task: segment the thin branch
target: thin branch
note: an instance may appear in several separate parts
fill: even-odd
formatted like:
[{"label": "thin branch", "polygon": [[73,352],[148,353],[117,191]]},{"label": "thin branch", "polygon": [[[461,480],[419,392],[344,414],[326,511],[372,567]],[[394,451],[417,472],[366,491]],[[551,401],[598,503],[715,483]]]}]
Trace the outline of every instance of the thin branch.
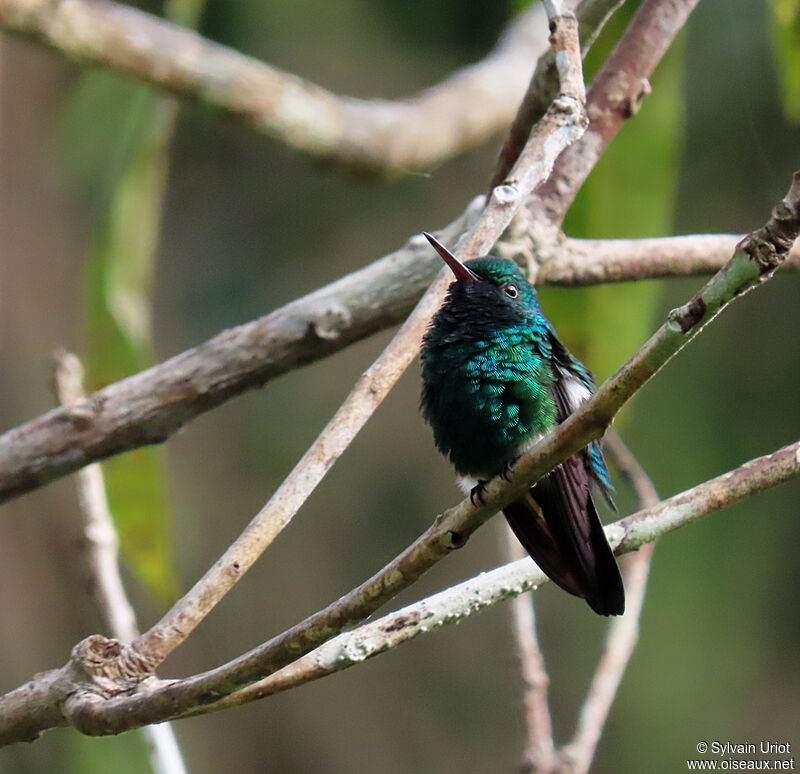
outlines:
[{"label": "thin branch", "polygon": [[650,91],[649,78],[678,33],[682,29],[698,0],[644,0],[627,29],[593,81],[587,95],[587,107],[590,118],[590,125],[583,139],[565,152],[558,161],[551,177],[538,191],[536,206],[552,224],[558,225],[602,153],[626,120],[637,112],[644,98]]},{"label": "thin branch", "polygon": [[[91,592],[103,622],[108,628],[112,636],[123,642],[131,642],[138,634],[135,614],[124,589],[118,563],[119,539],[108,504],[103,474],[99,464],[92,464],[76,472],[76,485],[83,524],[83,530],[90,573]],[[54,353],[55,367],[55,382],[58,399],[65,406],[71,406],[85,399],[82,364],[74,354],[61,350]]]},{"label": "thin branch", "polygon": [[[288,523],[385,397],[418,352],[423,333],[449,282],[446,270],[442,270],[436,280],[381,355],[363,375],[337,412],[269,501],[219,560],[161,620],[132,644],[137,658],[145,661],[152,671],[182,642],[247,570]],[[552,38],[554,46],[568,55],[558,63],[563,85],[562,93],[535,129],[515,168],[515,183],[496,188],[479,219],[463,240],[458,252],[462,260],[485,254],[506,228],[520,205],[549,173],[559,152],[581,135],[586,120],[583,110],[583,89],[575,18],[571,14],[556,18]]]},{"label": "thin branch", "polygon": [[[158,365],[99,390],[74,407],[56,409],[0,435],[0,503],[41,486],[90,463],[147,444],[163,442],[193,418],[250,389],[257,388],[281,374],[327,356],[405,318],[441,268],[441,262],[425,241],[416,236],[403,248],[358,271],[254,321],[229,330]],[[537,284],[577,285],[711,273],[725,264],[741,236],[715,235],[636,240],[566,240],[538,270]],[[450,242],[473,225],[484,203],[478,196],[458,219],[440,232]],[[800,268],[800,249],[796,245],[786,267]],[[498,249],[502,254],[506,246],[500,241]]]},{"label": "thin branch", "polygon": [[[549,677],[537,634],[534,600],[523,594],[512,599],[511,610],[513,633],[516,645],[522,686],[523,716],[526,730],[522,772],[535,772],[539,774],[554,774],[558,761],[554,744],[552,724],[548,701]],[[503,530],[507,544],[507,551],[512,562],[524,559],[525,553],[509,528]]]},{"label": "thin branch", "polygon": [[[112,636],[124,643],[129,643],[139,634],[134,611],[127,597],[120,574],[118,557],[119,539],[108,504],[102,470],[99,464],[92,464],[76,473],[76,482],[90,574],[90,588],[102,619]],[[172,727],[169,723],[145,726],[143,732],[155,774],[187,774],[183,757]],[[55,383],[58,399],[62,404],[71,405],[85,398],[82,364],[74,354],[59,350],[55,355]]]},{"label": "thin branch", "polygon": [[518,16],[487,59],[451,75],[439,84],[405,101],[363,100],[336,95],[326,89],[136,9],[107,0],[0,0],[0,28],[25,36],[83,64],[115,70],[181,97],[194,99],[230,115],[256,129],[312,156],[334,160],[363,170],[394,174],[427,168],[481,142],[509,125],[529,80],[532,64],[547,48],[543,15],[538,4]]},{"label": "thin branch", "polygon": [[622,474],[629,484],[636,496],[637,502],[637,509],[641,510],[655,506],[661,499],[650,477],[635,456],[616,431],[611,427],[604,437],[603,444],[603,449],[612,465]]},{"label": "thin branch", "polygon": [[[87,703],[84,709],[71,717],[81,731],[93,734],[114,733],[166,718],[190,717],[241,705],[290,689],[361,663],[419,635],[456,622],[491,605],[538,587],[548,579],[528,557],[490,571],[333,638],[262,680],[214,701],[214,691],[207,678],[226,669],[228,665],[208,673],[169,683],[163,682],[152,687],[145,685],[137,695]],[[606,533],[617,554],[636,550],[671,531],[800,475],[800,441],[772,453],[750,461],[738,468],[607,526]],[[0,745],[18,741],[13,724],[5,721],[3,711],[11,694],[0,698]],[[197,693],[194,689],[200,679],[208,693]]]},{"label": "thin branch", "polygon": [[572,741],[560,751],[560,756],[567,765],[569,774],[584,774],[588,772],[614,699],[639,636],[639,624],[654,545],[650,544],[639,549],[623,566],[626,592],[626,611],[624,615],[613,620],[610,624],[602,655],[579,715],[576,732]]},{"label": "thin branch", "polygon": [[[541,117],[558,92],[559,84],[554,54],[549,50],[544,56],[540,57],[526,93],[518,109],[499,157],[497,167],[490,185],[490,189],[504,182],[529,136],[531,128]],[[584,57],[605,24],[616,9],[623,4],[625,0],[583,0],[574,11],[579,23],[579,36],[581,43],[581,52]]]},{"label": "thin branch", "polygon": [[[595,240],[566,238],[552,248],[552,256],[538,267],[537,284],[544,285],[578,286],[648,279],[671,278],[712,274],[722,268],[729,259],[742,235],[688,235],[658,238],[628,240],[624,239]],[[786,269],[800,270],[800,245],[795,243],[786,262]]]},{"label": "thin branch", "polygon": [[[560,753],[560,758],[567,764],[570,774],[586,774],[590,767],[608,715],[631,656],[638,640],[639,626],[654,545],[649,543],[638,550],[623,563],[626,594],[626,613],[611,621],[604,646],[604,650],[581,709],[574,738]],[[637,496],[637,510],[641,512],[658,507],[660,498],[650,478],[618,434],[612,429],[605,436],[604,447],[612,463],[628,480]]]}]

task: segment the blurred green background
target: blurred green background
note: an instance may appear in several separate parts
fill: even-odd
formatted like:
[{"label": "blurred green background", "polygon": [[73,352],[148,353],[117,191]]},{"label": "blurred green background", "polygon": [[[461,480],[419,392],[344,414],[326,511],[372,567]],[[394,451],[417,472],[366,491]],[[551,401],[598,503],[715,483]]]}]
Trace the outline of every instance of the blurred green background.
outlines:
[{"label": "blurred green background", "polygon": [[[487,184],[501,139],[430,171],[391,182],[359,179],[319,165],[197,106],[173,107],[130,81],[106,74],[83,75],[56,55],[6,35],[0,37],[0,431],[50,409],[49,356],[62,345],[84,356],[97,384],[161,360],[321,286],[399,246],[410,234],[446,224]],[[800,483],[795,481],[664,538],[655,554],[639,643],[604,734],[593,771],[682,772],[700,740],[800,742],[800,631],[797,608]],[[604,158],[566,222],[569,235],[599,237],[747,231],[762,223],[800,163],[796,77],[797,3],[774,3],[790,22],[775,31],[767,4],[750,0],[705,0],[653,80],[654,93]],[[503,605],[343,673],[247,707],[176,724],[190,772],[504,772],[517,770],[522,748],[519,696],[507,607]],[[152,623],[173,593],[188,588],[219,555],[278,485],[391,334],[387,332],[327,360],[284,377],[192,422],[162,449],[120,458],[111,474],[132,570],[126,576],[143,625]],[[415,364],[289,527],[242,582],[163,668],[163,676],[197,672],[237,655],[341,595],[392,557],[458,496],[448,464],[438,456],[417,411],[419,373]],[[619,427],[665,497],[797,439],[800,421],[799,275],[787,273],[739,301],[647,386],[620,417]],[[518,3],[345,0],[338,2],[210,1],[199,27],[208,36],[345,94],[393,98],[413,93],[486,53]],[[88,599],[73,481],[63,480],[3,506],[0,527],[0,690],[10,690],[39,670],[62,664],[75,641],[102,628]],[[542,304],[568,343],[602,378],[630,354],[672,307],[689,298],[700,279],[578,290],[545,290]],[[558,590],[546,586],[536,594],[540,633],[551,673],[551,697],[557,739],[566,740],[599,652],[605,624]],[[139,734],[92,740],[62,728],[34,743],[0,751],[0,772],[146,772],[149,768]],[[402,605],[504,560],[499,520],[396,601]],[[168,13],[188,24],[202,7],[193,1],[171,4]],[[605,51],[625,20],[621,16],[598,44]],[[124,314],[114,300],[121,289],[135,300]]]}]

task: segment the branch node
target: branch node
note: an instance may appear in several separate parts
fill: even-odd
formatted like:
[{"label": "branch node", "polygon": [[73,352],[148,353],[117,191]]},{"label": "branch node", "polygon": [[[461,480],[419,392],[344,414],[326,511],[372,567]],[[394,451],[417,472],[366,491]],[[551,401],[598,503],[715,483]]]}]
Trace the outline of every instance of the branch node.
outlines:
[{"label": "branch node", "polygon": [[770,220],[761,228],[746,237],[741,244],[741,248],[758,265],[760,275],[765,275],[775,270],[788,256],[792,246],[800,233],[800,170],[794,173],[791,186],[784,199],[773,207]]},{"label": "branch node", "polygon": [[706,312],[706,304],[700,296],[696,296],[686,304],[670,311],[668,318],[670,324],[679,326],[682,333],[686,334],[701,322]]},{"label": "branch node", "polygon": [[503,207],[509,207],[515,203],[519,198],[519,189],[516,180],[508,179],[505,183],[494,188],[491,195],[492,202],[498,206]]},{"label": "branch node", "polygon": [[152,674],[146,662],[131,648],[124,645],[118,640],[94,634],[77,643],[72,649],[67,671],[67,679],[75,685],[83,696],[91,694],[104,699],[133,690],[146,678]]},{"label": "branch node", "polygon": [[440,545],[448,551],[460,549],[467,543],[467,537],[463,534],[456,531],[448,531],[441,536],[440,541]]}]

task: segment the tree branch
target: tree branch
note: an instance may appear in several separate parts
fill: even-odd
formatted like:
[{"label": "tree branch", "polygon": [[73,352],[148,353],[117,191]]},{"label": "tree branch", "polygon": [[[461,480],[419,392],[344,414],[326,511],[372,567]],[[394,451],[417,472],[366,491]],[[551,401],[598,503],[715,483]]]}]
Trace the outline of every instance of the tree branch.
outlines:
[{"label": "tree branch", "polygon": [[[76,482],[90,574],[90,589],[101,618],[112,636],[124,642],[131,642],[138,632],[134,611],[129,602],[123,586],[118,563],[119,538],[109,508],[102,471],[99,464],[94,464],[77,471]],[[74,354],[62,350],[54,353],[56,393],[61,404],[71,406],[85,399],[82,364]]]},{"label": "tree branch", "polygon": [[[548,700],[549,677],[538,639],[534,600],[520,594],[512,600],[511,615],[521,680],[524,725],[526,729],[522,771],[538,774],[554,774],[558,761],[554,743],[552,723]],[[503,530],[508,547],[508,555],[512,561],[524,560],[525,552],[509,527]]]},{"label": "tree branch", "polygon": [[587,108],[590,118],[590,126],[581,141],[562,154],[549,180],[537,192],[535,207],[554,225],[561,223],[569,207],[602,153],[626,120],[637,112],[644,98],[650,91],[649,78],[683,26],[698,0],[644,0],[625,32],[593,81],[587,95]]},{"label": "tree branch", "polygon": [[[109,507],[102,470],[99,464],[92,464],[75,474],[90,572],[90,588],[102,619],[112,636],[124,643],[130,643],[138,634],[135,614],[126,594],[119,569],[118,557],[119,539]],[[145,726],[143,731],[153,769],[156,774],[186,774],[185,763],[171,723]],[[63,350],[55,353],[55,385],[59,401],[67,406],[85,398],[82,365],[76,356]]]},{"label": "tree branch", "polygon": [[[137,693],[103,701],[96,697],[92,702],[80,697],[66,701],[75,705],[68,720],[86,734],[113,734],[149,723],[207,713],[236,706],[293,688],[358,664],[415,637],[458,621],[495,603],[538,587],[548,579],[528,557],[481,575],[325,642],[268,677],[221,698],[216,692],[226,687],[221,677],[230,672],[241,659],[204,674],[172,682],[160,681],[143,685]],[[699,518],[800,475],[800,441],[749,462],[740,467],[607,526],[606,533],[617,554],[629,552]],[[32,730],[67,724],[54,706],[57,683],[64,687],[74,680],[75,660],[59,670],[52,670],[0,699],[0,746],[29,738]],[[321,614],[315,614],[292,631],[304,626],[316,636]],[[274,644],[282,635],[241,658],[247,657]],[[36,710],[41,714],[34,720],[28,716]],[[35,726],[36,719],[50,724]],[[60,718],[60,723],[52,722],[53,714]],[[349,595],[327,609],[341,604]]]},{"label": "tree branch", "polygon": [[225,112],[256,129],[312,156],[334,160],[367,171],[396,174],[415,169],[424,169],[477,144],[509,125],[528,83],[532,64],[546,49],[543,14],[537,4],[517,17],[488,58],[453,74],[439,84],[411,98],[394,102],[344,97],[134,8],[105,0],[0,0],[0,28],[25,36],[83,64],[113,69],[181,97],[194,99]]},{"label": "tree branch", "polygon": [[[490,184],[490,190],[504,182],[529,136],[531,128],[542,116],[557,93],[559,86],[554,53],[550,50],[538,60],[535,72],[512,123],[498,160],[497,168]],[[581,43],[581,55],[585,56],[595,39],[615,10],[624,3],[624,0],[582,0],[574,11],[579,23],[579,36]]]},{"label": "tree branch", "polygon": [[[464,618],[504,599],[514,598],[527,591],[534,590],[549,579],[526,557],[488,572],[336,637],[294,662],[257,683],[252,684],[215,703],[185,714],[190,716],[241,705],[306,683],[357,664],[424,633],[428,633],[448,624],[461,622]],[[800,476],[800,441],[768,455],[749,461],[742,466],[664,501],[657,503],[605,527],[617,554],[639,549],[634,560],[650,547],[641,542],[641,534],[635,541],[627,537],[636,533],[638,524],[648,523],[648,539],[652,541],[707,514],[723,509],[757,493]],[[628,571],[627,581],[643,596],[644,586],[640,565],[636,572]],[[626,615],[616,620],[635,619]]]},{"label": "tree branch", "polygon": [[[743,235],[691,235],[645,239],[622,239],[594,240],[565,238],[552,249],[552,256],[538,266],[537,283],[543,285],[577,286],[647,279],[671,278],[712,274],[724,266]],[[800,245],[795,244],[786,260],[786,269],[800,269]],[[524,256],[532,260],[533,256]]]}]

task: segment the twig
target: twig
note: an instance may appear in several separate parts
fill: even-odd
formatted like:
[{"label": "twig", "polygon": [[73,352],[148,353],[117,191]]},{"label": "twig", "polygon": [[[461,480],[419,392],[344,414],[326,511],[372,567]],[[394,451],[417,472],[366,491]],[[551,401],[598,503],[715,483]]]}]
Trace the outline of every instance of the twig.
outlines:
[{"label": "twig", "polygon": [[[254,321],[226,331],[204,343],[151,368],[95,392],[74,408],[58,408],[0,435],[0,502],[13,498],[90,463],[147,444],[162,442],[171,437],[184,423],[234,397],[296,367],[327,356],[406,317],[441,268],[441,261],[422,239],[414,238],[403,248],[358,271]],[[538,270],[537,284],[575,285],[711,273],[725,265],[741,235],[701,235],[638,240],[566,240]],[[473,225],[484,204],[478,196],[460,217],[440,233],[450,242]],[[786,267],[800,268],[800,250],[796,245]],[[504,253],[505,245],[500,241],[498,251]]]},{"label": "twig", "polygon": [[566,764],[569,774],[584,774],[588,772],[614,699],[638,639],[641,614],[654,545],[650,544],[641,548],[629,559],[623,568],[626,592],[626,611],[624,615],[615,619],[610,623],[602,657],[598,665],[579,715],[576,732],[572,741],[560,751],[560,756]]},{"label": "twig", "polygon": [[[129,602],[123,586],[118,563],[119,540],[109,508],[102,471],[98,463],[86,467],[76,473],[76,485],[82,518],[91,582],[91,592],[102,619],[112,636],[124,642],[131,642],[138,633],[134,611]],[[71,353],[60,350],[54,353],[55,370],[54,374],[58,400],[65,406],[74,406],[86,397],[83,388],[83,368],[77,357]]]},{"label": "twig", "polygon": [[[268,677],[214,701],[215,692],[224,690],[229,681],[220,679],[236,661],[207,673],[176,681],[145,685],[137,694],[86,703],[69,718],[82,732],[93,734],[116,733],[153,722],[208,713],[244,704],[298,686],[358,664],[395,646],[448,624],[458,622],[492,604],[538,587],[548,579],[528,557],[491,571],[331,639]],[[800,475],[800,441],[770,454],[750,461],[740,467],[607,526],[606,533],[617,554],[635,550],[673,530]],[[54,684],[54,673],[69,671],[71,664],[59,670],[53,670],[0,699],[0,745],[21,741],[32,722],[21,710],[26,703],[28,690],[38,697],[34,706],[47,711],[55,699],[46,690]],[[321,621],[317,614],[304,622],[310,629]],[[28,726],[20,727],[19,716],[28,720]],[[253,653],[271,645],[274,640]]]},{"label": "twig", "polygon": [[[705,275],[718,271],[729,259],[742,235],[691,235],[657,238],[627,240],[623,239],[589,240],[567,238],[552,248],[552,257],[538,266],[537,283],[543,285],[577,286],[637,280]],[[800,269],[800,245],[795,244],[786,262],[786,268]]]},{"label": "twig", "polygon": [[638,511],[653,507],[659,502],[660,498],[650,477],[620,436],[612,427],[604,436],[603,448],[611,463],[627,480],[636,495]]},{"label": "twig", "polygon": [[627,119],[638,111],[643,99],[650,91],[649,78],[671,44],[675,36],[682,28],[698,0],[644,0],[627,29],[593,81],[587,95],[587,107],[590,118],[590,125],[584,138],[560,156],[550,180],[537,191],[536,208],[554,225],[560,224],[567,210],[602,153]]},{"label": "twig", "polygon": [[[178,646],[247,570],[286,525],[365,423],[418,352],[424,330],[439,304],[449,280],[444,269],[388,346],[361,378],[329,423],[265,506],[219,560],[157,624],[133,642],[134,652],[153,670]],[[571,15],[558,17],[553,43],[569,57],[558,64],[563,80],[563,94],[535,129],[515,168],[516,183],[496,189],[475,225],[465,237],[459,252],[462,259],[485,254],[505,229],[521,203],[549,173],[560,150],[581,135],[585,121],[582,99],[583,91],[575,18]],[[555,35],[564,28],[562,36]]]},{"label": "twig", "polygon": [[[554,54],[549,50],[537,63],[536,70],[514,119],[500,154],[496,170],[490,185],[490,190],[504,182],[526,142],[532,127],[542,116],[558,91],[559,85]],[[579,36],[581,43],[581,52],[583,57],[607,21],[624,0],[583,0],[574,11],[579,24]]]},{"label": "twig", "polygon": [[[623,565],[626,593],[626,614],[611,621],[604,646],[604,651],[593,678],[580,712],[574,739],[560,751],[560,757],[567,764],[570,774],[586,774],[589,769],[614,699],[638,639],[639,625],[654,544],[649,543],[627,558]],[[641,512],[657,507],[660,499],[650,478],[614,429],[606,434],[604,446],[612,463],[628,480],[637,495],[637,510]]]},{"label": "twig", "polygon": [[[554,774],[558,762],[553,737],[553,732],[548,700],[549,678],[537,634],[534,600],[525,595],[519,595],[512,600],[511,609],[513,632],[517,649],[522,688],[523,716],[526,730],[522,772],[541,774]],[[504,532],[511,561],[518,561],[524,558],[524,550],[508,528]]]},{"label": "twig", "polygon": [[[127,598],[119,569],[118,556],[119,540],[109,508],[102,471],[99,464],[93,464],[77,472],[76,483],[87,550],[87,558],[90,571],[90,588],[103,622],[107,625],[112,636],[124,643],[130,643],[138,634],[135,613]],[[149,751],[149,755],[155,774],[186,774],[186,769],[174,731],[169,723],[142,728]],[[85,398],[82,365],[75,355],[62,350],[55,353],[55,383],[58,400],[65,405],[72,405]]]},{"label": "twig", "polygon": [[546,48],[543,14],[536,4],[517,18],[487,59],[453,74],[439,84],[409,99],[394,102],[344,97],[134,8],[105,0],[0,0],[0,27],[44,44],[83,64],[113,69],[184,98],[191,98],[224,111],[252,127],[313,156],[334,160],[363,170],[395,174],[414,169],[424,169],[481,142],[510,124],[529,79],[531,64]]}]

